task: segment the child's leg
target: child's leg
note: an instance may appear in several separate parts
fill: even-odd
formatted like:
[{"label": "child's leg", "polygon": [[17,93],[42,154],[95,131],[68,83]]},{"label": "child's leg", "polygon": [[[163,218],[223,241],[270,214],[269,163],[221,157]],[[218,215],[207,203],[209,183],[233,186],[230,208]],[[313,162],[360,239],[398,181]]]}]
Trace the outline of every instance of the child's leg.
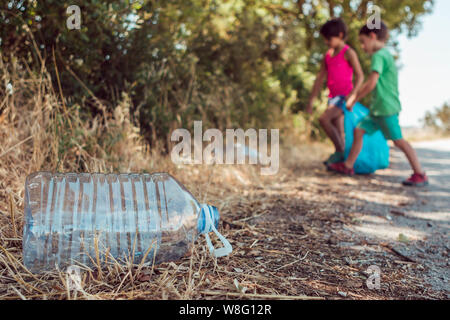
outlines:
[{"label": "child's leg", "polygon": [[365,130],[360,128],[356,128],[354,132],[354,138],[352,147],[348,157],[344,164],[345,164],[346,167],[350,169],[353,168],[356,161],[362,149],[363,145],[363,139],[365,132]]},{"label": "child's leg", "polygon": [[412,147],[406,140],[402,139],[398,140],[394,141],[395,146],[401,150],[406,156],[415,174],[424,174],[415,150]]},{"label": "child's leg", "polygon": [[343,114],[342,110],[335,106],[332,106],[326,110],[319,120],[322,127],[335,146],[337,152],[345,152],[345,145],[340,132],[338,128],[334,125],[334,120],[338,118]]},{"label": "child's leg", "polygon": [[342,115],[334,120],[334,125],[338,130],[339,131],[343,142],[345,147],[345,117],[343,113]]}]

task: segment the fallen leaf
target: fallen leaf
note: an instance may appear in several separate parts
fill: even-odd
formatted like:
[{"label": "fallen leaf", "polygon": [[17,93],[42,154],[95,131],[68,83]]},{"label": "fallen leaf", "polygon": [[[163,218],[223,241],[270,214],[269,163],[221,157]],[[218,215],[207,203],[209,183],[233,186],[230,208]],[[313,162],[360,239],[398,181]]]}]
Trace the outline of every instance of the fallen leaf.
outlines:
[{"label": "fallen leaf", "polygon": [[138,281],[145,282],[150,280],[151,278],[151,276],[149,275],[142,275],[138,277]]},{"label": "fallen leaf", "polygon": [[402,234],[399,234],[398,240],[401,242],[405,243],[409,243],[409,238],[405,235],[401,233]]}]

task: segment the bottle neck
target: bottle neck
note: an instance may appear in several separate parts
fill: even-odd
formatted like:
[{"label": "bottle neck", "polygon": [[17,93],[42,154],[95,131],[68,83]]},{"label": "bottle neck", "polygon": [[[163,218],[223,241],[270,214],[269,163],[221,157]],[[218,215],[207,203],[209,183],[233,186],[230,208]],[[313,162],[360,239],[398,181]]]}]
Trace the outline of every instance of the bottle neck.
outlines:
[{"label": "bottle neck", "polygon": [[200,211],[198,217],[198,222],[197,226],[198,232],[199,234],[203,234],[208,233],[212,231],[212,226],[207,224],[207,219],[206,215],[208,214],[215,228],[218,229],[219,224],[220,216],[218,209],[216,207],[204,204],[200,206]]}]

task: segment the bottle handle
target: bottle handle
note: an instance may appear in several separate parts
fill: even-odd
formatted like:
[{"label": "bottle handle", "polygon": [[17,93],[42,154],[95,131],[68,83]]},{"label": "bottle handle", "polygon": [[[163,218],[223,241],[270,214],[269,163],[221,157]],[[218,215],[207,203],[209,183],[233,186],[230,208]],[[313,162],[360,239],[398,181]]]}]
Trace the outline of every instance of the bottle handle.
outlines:
[{"label": "bottle handle", "polygon": [[[204,233],[209,250],[212,255],[217,258],[229,255],[232,251],[232,247],[230,243],[216,228],[211,218],[211,212],[209,207],[203,206],[204,211],[205,209],[205,228],[206,232]],[[210,231],[214,232],[223,244],[223,247],[219,248],[214,248],[214,247],[208,234]]]}]

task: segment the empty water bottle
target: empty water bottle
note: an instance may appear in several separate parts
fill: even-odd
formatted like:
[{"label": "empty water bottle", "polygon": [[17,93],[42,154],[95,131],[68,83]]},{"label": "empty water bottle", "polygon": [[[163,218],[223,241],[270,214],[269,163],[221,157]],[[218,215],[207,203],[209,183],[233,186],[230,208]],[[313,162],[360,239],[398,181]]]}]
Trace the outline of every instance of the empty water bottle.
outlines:
[{"label": "empty water bottle", "polygon": [[[217,257],[229,254],[232,250],[230,243],[217,231],[219,216],[217,208],[207,205],[201,205],[184,186],[167,173],[145,174],[86,174],[37,172],[27,177],[25,189],[25,222],[23,240],[23,257],[25,266],[33,272],[38,272],[57,268],[61,270],[70,265],[79,265],[92,266],[107,262],[145,264],[176,260],[185,255],[193,241],[201,234],[205,235],[210,252]],[[208,232],[215,232],[224,246],[218,249],[213,248]]]}]

